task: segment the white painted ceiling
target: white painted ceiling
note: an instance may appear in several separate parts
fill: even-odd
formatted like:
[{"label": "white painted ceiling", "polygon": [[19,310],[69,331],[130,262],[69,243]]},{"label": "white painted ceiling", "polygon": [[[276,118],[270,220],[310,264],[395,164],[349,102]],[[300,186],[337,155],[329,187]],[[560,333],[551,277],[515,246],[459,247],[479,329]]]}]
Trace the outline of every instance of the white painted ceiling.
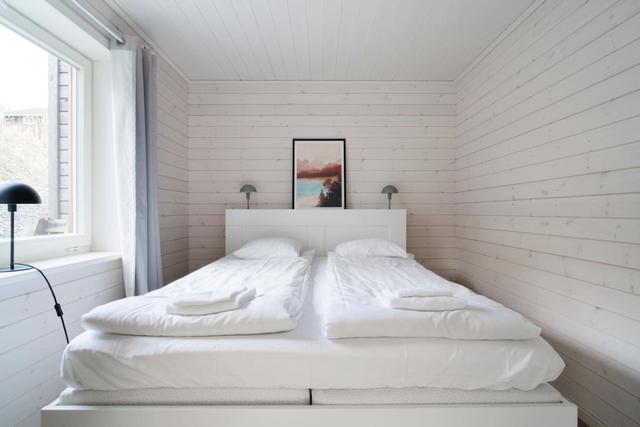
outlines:
[{"label": "white painted ceiling", "polygon": [[113,0],[129,18],[192,80],[453,80],[519,16],[532,4],[534,0],[153,0]]}]

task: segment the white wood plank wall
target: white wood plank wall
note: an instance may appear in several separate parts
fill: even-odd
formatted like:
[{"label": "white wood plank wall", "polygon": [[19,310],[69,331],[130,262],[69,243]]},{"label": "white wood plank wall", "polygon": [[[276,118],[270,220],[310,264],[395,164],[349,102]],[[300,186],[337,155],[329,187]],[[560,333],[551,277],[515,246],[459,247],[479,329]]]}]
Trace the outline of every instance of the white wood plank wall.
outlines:
[{"label": "white wood plank wall", "polygon": [[640,426],[640,3],[636,0],[559,1],[547,0],[536,9],[475,67],[458,82],[456,153],[457,242],[460,278],[471,287],[523,313],[544,328],[544,335],[562,355],[568,367],[556,384],[562,392],[581,406],[581,416],[589,425]]},{"label": "white wood plank wall", "polygon": [[[53,311],[50,296],[39,276],[32,272],[29,280],[4,279],[0,285],[0,426],[36,427],[40,425],[40,408],[54,400],[64,388],[59,369],[64,340],[58,319]],[[186,274],[188,269],[188,248],[187,209],[188,197],[187,82],[162,57],[158,56],[157,82],[158,122],[158,192],[162,257],[165,284]],[[96,306],[125,296],[120,259],[112,257],[109,261],[85,264],[59,272],[52,270],[49,277],[63,306],[70,338],[82,332],[79,322],[80,316]],[[91,3],[105,16],[130,34],[136,33],[112,11],[106,3],[97,0]]]},{"label": "white wood plank wall", "polygon": [[[60,322],[53,309],[53,301],[45,282],[37,272],[31,271],[18,276],[4,278],[0,284],[0,426],[36,427],[40,425],[40,408],[54,400],[65,387],[60,377],[60,363],[63,350],[66,344]],[[102,256],[94,254],[85,254],[72,257],[74,261],[63,267],[43,268],[49,279],[63,308],[65,320],[70,339],[82,332],[79,317],[96,306],[125,296],[121,264],[119,256]]]},{"label": "white wood plank wall", "polygon": [[408,209],[408,248],[422,263],[450,278],[455,270],[454,163],[455,145],[455,100],[454,85],[450,83],[370,82],[217,82],[213,83],[191,83],[189,87],[189,269],[194,269],[224,254],[224,212],[226,208],[244,207],[245,200],[239,189],[244,182],[254,184],[259,192],[251,197],[255,208],[291,208],[292,138],[346,138],[348,208],[384,208],[388,200],[380,192],[384,184],[395,184],[401,192],[393,198],[393,206]]},{"label": "white wood plank wall", "polygon": [[188,171],[187,105],[188,86],[186,81],[166,62],[158,56],[157,82],[158,122],[157,156],[158,160],[158,197],[160,220],[160,235],[164,282],[169,283],[186,274],[188,270]]},{"label": "white wood plank wall", "polygon": [[[238,191],[243,183],[253,183],[260,191],[251,198],[255,208],[290,208],[292,138],[347,138],[347,183],[349,208],[385,208],[386,198],[378,192],[387,183],[400,188],[392,204],[408,209],[408,248],[429,268],[461,282],[523,313],[544,328],[544,335],[563,356],[568,368],[555,385],[580,406],[580,415],[590,426],[640,426],[640,137],[640,2],[636,0],[545,0],[456,83],[431,82],[188,82],[159,56],[158,61],[158,191],[164,276],[167,283],[224,254],[224,209],[244,207],[244,198]],[[35,279],[17,288],[0,283],[0,414],[3,425],[38,426],[39,408],[53,399],[62,388],[57,370],[64,341],[44,290]],[[110,260],[51,276],[62,300],[72,337],[80,331],[79,316],[94,306],[123,295],[120,262]],[[135,32],[101,0],[93,4],[123,31]]]}]

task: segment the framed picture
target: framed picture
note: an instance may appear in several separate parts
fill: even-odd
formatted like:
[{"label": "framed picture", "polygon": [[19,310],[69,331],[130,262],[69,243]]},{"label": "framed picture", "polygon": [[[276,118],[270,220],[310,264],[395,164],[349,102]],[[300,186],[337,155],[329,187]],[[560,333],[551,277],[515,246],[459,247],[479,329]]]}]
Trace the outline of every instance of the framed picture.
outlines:
[{"label": "framed picture", "polygon": [[293,145],[292,204],[294,209],[327,208],[346,209],[346,172],[345,139],[293,139]]}]

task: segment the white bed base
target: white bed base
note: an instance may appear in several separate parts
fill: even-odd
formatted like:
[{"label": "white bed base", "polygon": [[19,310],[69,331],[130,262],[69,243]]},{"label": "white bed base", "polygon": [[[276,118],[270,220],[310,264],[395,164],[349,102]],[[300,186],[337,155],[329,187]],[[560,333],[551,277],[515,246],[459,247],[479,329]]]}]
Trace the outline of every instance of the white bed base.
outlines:
[{"label": "white bed base", "polygon": [[[295,426],[318,427],[443,427],[575,427],[577,423],[577,407],[566,400],[558,403],[514,404],[387,405],[318,405],[262,406],[88,406],[57,406],[57,400],[41,410],[43,427],[143,427],[147,426],[160,427],[178,426],[201,427],[272,427]],[[315,249],[317,255],[324,255],[339,243],[348,240],[370,237],[385,238],[406,249],[406,210],[286,210],[275,209],[271,210],[226,210],[226,253],[230,253],[251,239],[268,236],[283,236],[296,238],[304,242],[307,249]]]},{"label": "white bed base", "polygon": [[415,405],[378,405],[374,406],[356,405],[339,405],[245,406],[56,406],[56,401],[41,410],[43,427],[142,427],[146,426],[161,427],[178,426],[201,427],[273,427],[294,426],[317,427],[471,427],[575,427],[577,423],[577,407],[566,400],[560,403],[532,404]]}]

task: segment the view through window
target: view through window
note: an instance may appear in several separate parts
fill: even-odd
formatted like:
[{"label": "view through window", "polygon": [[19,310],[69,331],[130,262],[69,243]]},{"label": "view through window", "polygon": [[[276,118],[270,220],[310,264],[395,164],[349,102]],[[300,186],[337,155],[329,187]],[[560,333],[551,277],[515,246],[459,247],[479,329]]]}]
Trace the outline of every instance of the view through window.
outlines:
[{"label": "view through window", "polygon": [[[19,181],[34,187],[43,200],[41,205],[19,205],[16,217],[16,235],[21,237],[70,233],[74,231],[74,215],[73,168],[75,133],[74,119],[76,70],[71,65],[0,24],[0,55],[2,62],[0,69],[0,181]],[[6,207],[2,206],[0,210],[0,238],[7,238],[9,233],[8,225],[9,219]]]}]

